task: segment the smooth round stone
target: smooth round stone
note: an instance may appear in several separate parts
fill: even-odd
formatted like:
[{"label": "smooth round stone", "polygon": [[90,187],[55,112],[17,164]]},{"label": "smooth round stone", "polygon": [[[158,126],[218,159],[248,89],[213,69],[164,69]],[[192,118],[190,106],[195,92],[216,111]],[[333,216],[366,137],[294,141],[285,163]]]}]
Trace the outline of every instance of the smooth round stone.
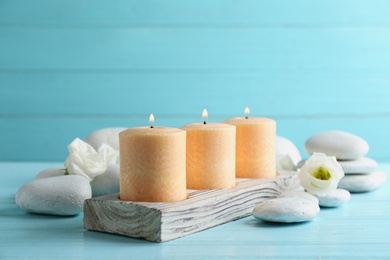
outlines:
[{"label": "smooth round stone", "polygon": [[345,203],[349,201],[351,197],[351,195],[349,191],[342,189],[336,189],[330,193],[326,196],[320,197],[318,197],[319,201],[319,205],[322,207],[336,207],[340,206]]},{"label": "smooth round stone", "polygon": [[40,179],[59,176],[64,176],[65,174],[65,168],[63,167],[58,167],[56,168],[49,168],[44,170],[40,172],[36,175],[35,179]]},{"label": "smooth round stone", "polygon": [[347,190],[350,192],[368,192],[373,190],[377,188],[383,184],[386,180],[387,176],[386,175],[383,171],[375,171],[370,174],[366,175],[345,175],[340,181],[338,185],[338,188]]},{"label": "smooth round stone", "polygon": [[127,129],[128,128],[118,127],[114,127],[112,128],[105,128],[94,131],[87,136],[85,140],[88,144],[89,144],[96,150],[104,143],[108,144],[109,145],[116,150],[119,150],[119,133]]},{"label": "smooth round stone", "polygon": [[293,190],[288,190],[290,191],[286,191],[277,196],[277,198],[295,198],[306,199],[311,201],[317,204],[319,204],[319,201],[317,197],[307,192],[303,191]]},{"label": "smooth round stone", "polygon": [[345,174],[369,174],[376,170],[377,166],[378,168],[378,163],[374,160],[366,157],[362,157],[356,160],[342,161],[338,161],[338,162],[342,168]]},{"label": "smooth round stone", "polygon": [[67,216],[79,214],[83,209],[84,200],[91,198],[91,186],[87,179],[83,177],[75,175],[69,175],[65,176],[61,176],[39,179],[33,181],[23,186],[17,191],[15,199],[16,199],[16,204],[22,209],[28,212],[35,213],[57,215]]},{"label": "smooth round stone", "polygon": [[[342,168],[345,174],[369,174],[374,171],[375,171],[378,165],[376,161],[372,159],[365,157],[361,157],[360,159],[354,160],[343,161],[339,160],[338,162]],[[297,165],[298,168],[300,168],[305,164],[306,160],[306,159],[300,161]]]},{"label": "smooth round stone", "polygon": [[119,193],[120,181],[120,172],[119,165],[115,164],[108,164],[107,166],[107,170],[102,174],[95,177],[91,183],[92,193],[92,197],[101,196],[111,194]]},{"label": "smooth round stone", "polygon": [[266,200],[256,206],[253,211],[253,216],[258,219],[266,221],[275,222],[291,223],[296,222],[302,222],[309,221],[313,219],[319,214],[320,210],[319,206],[314,202],[306,199],[294,198],[277,198],[275,199]]},{"label": "smooth round stone", "polygon": [[369,145],[365,140],[358,136],[347,132],[341,131],[327,131],[315,135],[311,137],[306,141],[305,146],[305,151],[310,154],[312,154],[315,152],[320,152],[324,153],[329,156],[335,156],[339,160],[354,160],[364,156],[368,153],[369,149]]},{"label": "smooth round stone", "polygon": [[276,139],[276,148],[277,170],[296,170],[296,166],[298,162],[302,159],[301,155],[294,143],[285,137],[277,136]]}]

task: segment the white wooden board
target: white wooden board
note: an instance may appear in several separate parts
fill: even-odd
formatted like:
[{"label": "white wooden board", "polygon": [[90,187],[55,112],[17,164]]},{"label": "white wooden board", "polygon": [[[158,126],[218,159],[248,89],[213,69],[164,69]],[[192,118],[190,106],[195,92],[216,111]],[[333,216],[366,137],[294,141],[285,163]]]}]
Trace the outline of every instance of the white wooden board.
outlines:
[{"label": "white wooden board", "polygon": [[118,194],[97,197],[85,201],[84,208],[84,225],[86,229],[116,234],[158,242],[164,242],[184,236],[250,215],[255,205],[267,199],[274,198],[283,191],[300,188],[299,181],[294,175],[288,174],[271,179],[237,179],[237,187],[221,190],[188,190],[189,198],[180,202],[156,203],[121,201]]}]

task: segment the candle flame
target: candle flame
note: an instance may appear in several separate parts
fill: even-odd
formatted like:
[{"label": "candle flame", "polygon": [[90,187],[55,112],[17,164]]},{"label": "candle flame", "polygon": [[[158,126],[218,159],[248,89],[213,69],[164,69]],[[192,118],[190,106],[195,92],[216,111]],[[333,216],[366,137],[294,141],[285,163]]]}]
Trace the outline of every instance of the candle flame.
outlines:
[{"label": "candle flame", "polygon": [[249,107],[246,107],[244,111],[245,115],[249,115],[250,114],[250,110]]},{"label": "candle flame", "polygon": [[155,121],[154,116],[153,114],[150,114],[149,121],[151,123],[153,123]]},{"label": "candle flame", "polygon": [[208,112],[206,108],[205,108],[202,113],[202,118],[208,118]]}]

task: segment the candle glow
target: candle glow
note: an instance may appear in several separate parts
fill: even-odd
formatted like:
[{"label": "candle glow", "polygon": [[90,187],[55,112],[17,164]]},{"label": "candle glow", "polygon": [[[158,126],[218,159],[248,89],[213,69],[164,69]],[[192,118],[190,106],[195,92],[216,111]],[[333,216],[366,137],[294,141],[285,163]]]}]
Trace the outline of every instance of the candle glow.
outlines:
[{"label": "candle glow", "polygon": [[154,120],[154,115],[152,114],[150,114],[149,121],[150,123],[154,123],[155,119]]},{"label": "candle glow", "polygon": [[245,116],[246,115],[249,115],[250,114],[250,110],[249,107],[246,107],[244,111]]},{"label": "candle glow", "polygon": [[205,108],[202,113],[202,118],[208,118],[208,112],[206,108]]},{"label": "candle glow", "polygon": [[[207,109],[204,109],[202,113],[202,117],[203,119],[208,118],[208,114]],[[203,124],[206,124],[206,121],[204,121]]]}]

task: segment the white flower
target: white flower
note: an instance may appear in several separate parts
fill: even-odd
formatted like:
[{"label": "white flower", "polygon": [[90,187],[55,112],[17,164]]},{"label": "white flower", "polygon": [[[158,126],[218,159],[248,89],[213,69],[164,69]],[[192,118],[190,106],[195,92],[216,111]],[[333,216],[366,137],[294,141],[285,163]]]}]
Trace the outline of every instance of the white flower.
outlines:
[{"label": "white flower", "polygon": [[296,166],[302,159],[300,152],[292,141],[284,137],[280,136],[276,136],[276,144],[275,148],[276,156],[279,157],[288,156],[292,163]]},{"label": "white flower", "polygon": [[296,166],[293,162],[290,156],[286,154],[287,155],[276,155],[276,169],[279,171],[285,170],[290,171],[296,171],[297,167]]},{"label": "white flower", "polygon": [[120,151],[116,150],[109,145],[105,143],[103,143],[98,149],[98,153],[102,156],[104,161],[108,164],[119,164],[119,152]]},{"label": "white flower", "polygon": [[91,182],[95,177],[105,172],[107,167],[107,165],[102,155],[95,151],[94,148],[85,142],[78,138],[77,138],[69,144],[68,149],[70,153],[65,162],[65,167],[68,173],[83,176]]},{"label": "white flower", "polygon": [[301,184],[306,190],[308,192],[314,195],[321,196],[326,196],[330,192],[336,189],[340,179],[344,176],[344,172],[334,156],[327,156],[322,153],[314,153],[305,163],[302,167],[298,173],[298,177],[300,180]]}]

